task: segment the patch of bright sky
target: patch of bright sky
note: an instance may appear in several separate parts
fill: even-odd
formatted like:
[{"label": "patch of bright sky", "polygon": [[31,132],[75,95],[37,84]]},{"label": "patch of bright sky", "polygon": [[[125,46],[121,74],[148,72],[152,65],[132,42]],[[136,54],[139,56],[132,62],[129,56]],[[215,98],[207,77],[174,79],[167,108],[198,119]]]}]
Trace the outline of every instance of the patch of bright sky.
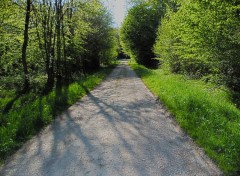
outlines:
[{"label": "patch of bright sky", "polygon": [[113,20],[115,28],[116,27],[120,27],[122,22],[123,22],[125,16],[127,12],[127,0],[103,0],[104,5],[110,10],[113,16]]}]

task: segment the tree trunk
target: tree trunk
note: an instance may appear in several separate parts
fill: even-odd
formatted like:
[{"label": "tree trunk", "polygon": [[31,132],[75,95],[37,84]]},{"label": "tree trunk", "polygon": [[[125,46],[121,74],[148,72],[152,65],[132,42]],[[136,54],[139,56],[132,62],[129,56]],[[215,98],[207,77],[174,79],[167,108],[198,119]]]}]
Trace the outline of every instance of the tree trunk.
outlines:
[{"label": "tree trunk", "polygon": [[65,38],[64,27],[65,27],[63,22],[64,20],[64,15],[63,13],[61,18],[62,26],[61,30],[62,34],[63,46],[63,51],[64,65],[64,78],[66,82],[68,82],[70,74],[69,73],[67,67],[67,62],[66,47],[66,42]]},{"label": "tree trunk", "polygon": [[29,77],[28,73],[29,75],[28,68],[26,58],[26,54],[28,42],[29,36],[28,38],[29,24],[30,16],[31,4],[31,0],[27,0],[26,9],[25,22],[24,35],[24,39],[22,47],[22,60],[21,58],[24,74],[24,91],[27,91],[28,90],[30,85],[29,81]]},{"label": "tree trunk", "polygon": [[56,12],[56,41],[57,42],[56,45],[56,57],[57,61],[56,66],[56,72],[57,80],[61,81],[60,80],[62,75],[61,74],[61,21],[62,5],[62,1],[60,0],[55,0]]}]

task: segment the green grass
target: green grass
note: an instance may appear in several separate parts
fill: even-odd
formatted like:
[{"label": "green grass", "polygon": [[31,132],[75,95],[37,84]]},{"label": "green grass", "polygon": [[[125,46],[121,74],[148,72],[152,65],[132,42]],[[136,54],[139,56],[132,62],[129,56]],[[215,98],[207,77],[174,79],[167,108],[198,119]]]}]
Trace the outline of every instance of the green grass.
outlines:
[{"label": "green grass", "polygon": [[[43,96],[32,93],[29,93],[22,96],[16,96],[14,92],[4,91],[0,92],[0,163],[3,163],[4,159],[18,149],[23,143],[34,135],[46,125],[50,123],[56,116],[58,114],[66,110],[69,106],[73,104],[87,93],[102,81],[105,77],[112,70],[112,66],[107,68],[104,68],[97,72],[89,75],[85,78],[71,84],[63,87],[59,89],[55,89],[47,95]],[[4,110],[7,104],[11,104],[10,110],[6,113]]]},{"label": "green grass", "polygon": [[226,175],[240,175],[240,110],[232,103],[230,94],[223,88],[216,88],[216,86],[212,84],[207,84],[200,80],[186,80],[184,76],[167,73],[162,70],[151,70],[136,64],[130,64],[132,67],[142,79],[152,92],[156,94],[174,116],[180,125],[196,142],[199,146],[203,148],[210,158],[212,158]]}]

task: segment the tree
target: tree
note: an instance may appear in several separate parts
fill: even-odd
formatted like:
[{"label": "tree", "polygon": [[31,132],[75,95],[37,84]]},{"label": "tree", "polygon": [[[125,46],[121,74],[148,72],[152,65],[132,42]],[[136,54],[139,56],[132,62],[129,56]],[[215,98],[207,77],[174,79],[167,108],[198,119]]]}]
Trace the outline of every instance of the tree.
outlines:
[{"label": "tree", "polygon": [[[100,1],[93,1],[95,2],[86,7],[86,11],[83,15],[84,17],[84,21],[88,23],[88,26],[90,30],[87,32],[84,44],[85,49],[83,63],[84,61],[84,69],[97,69],[99,68],[102,61],[106,62],[107,58],[108,59],[112,60],[113,57],[117,58],[117,53],[113,51],[117,44],[112,40],[115,36],[115,35],[112,31],[111,22],[112,24],[112,19],[110,15],[105,8],[101,5]],[[112,53],[115,56],[111,56]],[[107,53],[111,55],[106,55]],[[85,13],[87,12],[88,14]]]},{"label": "tree", "polygon": [[165,6],[163,2],[155,1],[145,1],[139,3],[131,8],[128,13],[127,17],[126,17],[120,30],[120,37],[124,52],[128,54],[132,58],[136,60],[137,62],[146,66],[156,66],[156,61],[153,60],[155,54],[151,51],[156,38],[156,33],[160,20],[163,16],[165,12]]},{"label": "tree", "polygon": [[[26,4],[22,4],[14,3],[8,0],[0,1],[0,9],[1,7],[0,16],[0,73],[0,77],[1,87],[8,87],[8,89],[12,89],[14,87],[22,88],[22,80],[24,80],[23,71],[21,56],[22,52],[21,53],[23,42],[23,32],[25,19],[26,9]],[[21,7],[21,13],[19,10]]]},{"label": "tree", "polygon": [[167,13],[164,18],[161,26],[159,26],[158,37],[154,49],[155,54],[160,58],[161,62],[165,63],[173,72],[182,73],[190,76],[196,78],[207,76],[208,80],[212,77],[212,81],[216,81],[221,84],[225,84],[233,90],[239,91],[240,81],[239,62],[240,55],[239,48],[240,47],[239,42],[239,3],[233,0],[229,1],[216,1],[218,0],[210,1],[198,1],[189,0],[185,1],[178,1],[175,6],[170,6]]},{"label": "tree", "polygon": [[29,85],[30,85],[29,81],[29,77],[28,73],[29,75],[28,68],[26,58],[26,54],[28,42],[29,36],[28,38],[29,24],[30,17],[31,5],[31,0],[27,0],[26,5],[26,9],[25,22],[24,35],[24,39],[22,47],[22,63],[24,74],[24,89],[25,91],[29,89]]},{"label": "tree", "polygon": [[80,74],[94,68],[100,68],[101,63],[110,63],[118,55],[115,51],[116,47],[115,38],[115,34],[111,26],[111,20],[110,15],[99,0],[85,1],[87,0],[42,0],[34,1],[30,0],[22,1],[14,1],[4,0],[0,2],[1,9],[0,16],[0,64],[1,86],[16,89],[26,89],[30,88],[41,90],[45,88],[46,93],[54,87],[57,79],[60,84],[70,82],[75,74]]}]

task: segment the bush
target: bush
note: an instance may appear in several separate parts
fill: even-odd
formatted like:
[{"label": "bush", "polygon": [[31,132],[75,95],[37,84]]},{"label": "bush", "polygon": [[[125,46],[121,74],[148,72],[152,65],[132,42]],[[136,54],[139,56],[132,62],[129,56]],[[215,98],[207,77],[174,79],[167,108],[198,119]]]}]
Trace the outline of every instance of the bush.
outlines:
[{"label": "bush", "polygon": [[168,11],[159,27],[157,40],[154,47],[154,52],[164,65],[169,67],[172,72],[179,73],[183,73],[195,77],[200,77],[208,75],[216,75],[222,84],[226,85],[236,91],[240,91],[240,72],[238,68],[240,67],[240,37],[239,24],[240,20],[239,15],[239,11],[240,7],[238,3],[233,0],[229,1],[220,1],[216,0],[212,1],[197,1],[189,0],[187,1],[182,1],[180,6],[172,8],[168,7]]}]

